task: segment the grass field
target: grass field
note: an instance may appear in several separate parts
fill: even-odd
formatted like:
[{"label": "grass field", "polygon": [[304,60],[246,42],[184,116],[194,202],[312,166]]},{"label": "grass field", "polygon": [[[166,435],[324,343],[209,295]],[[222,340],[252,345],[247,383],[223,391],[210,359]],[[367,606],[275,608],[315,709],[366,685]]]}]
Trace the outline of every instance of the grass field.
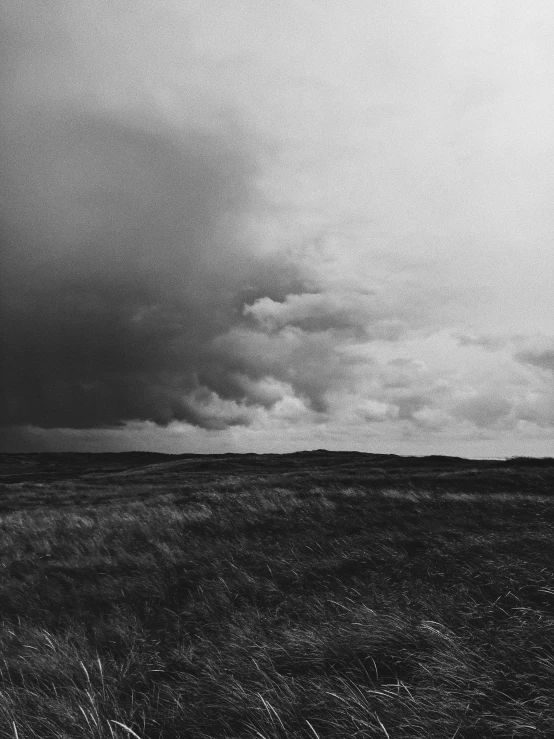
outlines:
[{"label": "grass field", "polygon": [[14,739],[177,739],[312,739],[389,738],[485,739],[489,737],[554,737],[554,460],[473,461],[435,457],[424,459],[323,452],[288,455],[166,456],[141,454],[93,455],[1,455],[0,460],[0,737]]}]

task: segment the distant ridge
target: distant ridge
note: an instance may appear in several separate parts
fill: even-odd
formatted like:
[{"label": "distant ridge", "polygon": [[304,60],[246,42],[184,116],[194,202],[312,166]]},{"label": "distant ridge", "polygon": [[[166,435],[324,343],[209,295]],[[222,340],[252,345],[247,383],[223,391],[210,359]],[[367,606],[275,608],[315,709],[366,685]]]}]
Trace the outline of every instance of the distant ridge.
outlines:
[{"label": "distant ridge", "polygon": [[407,474],[409,470],[472,469],[506,469],[554,466],[554,459],[526,457],[469,459],[461,457],[439,455],[417,456],[405,456],[354,451],[331,451],[323,449],[315,449],[282,454],[273,453],[169,454],[154,452],[57,453],[51,452],[19,453],[0,453],[0,483],[11,484],[27,481],[44,482],[77,478],[151,474],[157,471],[161,474],[182,475],[209,473],[229,474],[278,473],[287,474],[293,470],[312,469],[323,471],[353,470],[358,475],[366,470],[368,474],[383,470],[402,470]]}]

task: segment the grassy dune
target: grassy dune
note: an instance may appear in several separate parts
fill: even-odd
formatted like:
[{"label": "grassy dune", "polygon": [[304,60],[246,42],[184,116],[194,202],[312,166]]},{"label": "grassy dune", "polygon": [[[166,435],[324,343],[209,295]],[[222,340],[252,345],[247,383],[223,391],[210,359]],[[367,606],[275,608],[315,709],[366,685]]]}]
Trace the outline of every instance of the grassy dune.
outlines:
[{"label": "grassy dune", "polygon": [[554,461],[473,462],[446,458],[409,459],[387,456],[315,452],[281,456],[164,457],[160,455],[3,455],[0,460],[0,738],[35,739],[168,739],[409,738],[554,737]]}]

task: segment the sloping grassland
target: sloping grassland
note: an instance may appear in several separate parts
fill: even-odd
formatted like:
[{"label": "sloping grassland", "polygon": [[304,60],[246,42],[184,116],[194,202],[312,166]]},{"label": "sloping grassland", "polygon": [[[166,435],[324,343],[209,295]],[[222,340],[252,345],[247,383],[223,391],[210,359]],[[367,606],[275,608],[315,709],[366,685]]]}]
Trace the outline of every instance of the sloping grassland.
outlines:
[{"label": "sloping grassland", "polygon": [[474,461],[436,457],[422,459],[318,451],[291,455],[2,455],[0,459],[0,737],[14,739],[189,739],[412,738],[554,737],[554,460]]}]

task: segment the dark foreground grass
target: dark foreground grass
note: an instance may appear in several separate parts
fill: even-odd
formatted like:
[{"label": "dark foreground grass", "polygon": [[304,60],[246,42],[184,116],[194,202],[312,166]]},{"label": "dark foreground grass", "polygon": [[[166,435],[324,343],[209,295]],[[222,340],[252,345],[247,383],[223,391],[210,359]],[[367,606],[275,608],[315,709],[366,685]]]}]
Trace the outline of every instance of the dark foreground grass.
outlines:
[{"label": "dark foreground grass", "polygon": [[[12,739],[141,738],[345,739],[350,737],[476,739],[492,737],[554,737],[554,505],[546,465],[529,491],[486,490],[487,468],[475,473],[477,496],[449,488],[437,472],[430,481],[395,487],[394,472],[389,473],[389,486],[367,484],[368,474],[353,484],[310,469],[307,462],[292,475],[260,482],[260,475],[216,474],[193,489],[186,475],[180,480],[150,466],[138,481],[117,476],[5,485],[5,498],[12,502],[0,517],[0,736]],[[525,479],[525,469],[505,478]],[[14,509],[19,489],[23,509]]]}]

